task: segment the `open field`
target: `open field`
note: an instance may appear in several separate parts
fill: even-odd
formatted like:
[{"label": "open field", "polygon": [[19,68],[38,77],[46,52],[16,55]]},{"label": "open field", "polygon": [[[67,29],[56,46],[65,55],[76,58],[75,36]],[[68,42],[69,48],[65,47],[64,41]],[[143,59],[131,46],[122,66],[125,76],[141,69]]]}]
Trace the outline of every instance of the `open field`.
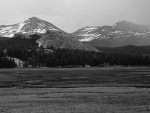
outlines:
[{"label": "open field", "polygon": [[0,89],[0,113],[150,113],[150,89],[142,89],[122,87],[118,88],[114,87],[92,87],[84,88],[86,87],[82,88],[41,88],[43,89],[35,88],[26,88],[20,89],[12,88]]},{"label": "open field", "polygon": [[125,86],[146,87],[150,87],[150,68],[148,67],[116,67],[102,68],[98,68],[94,67],[96,68],[43,68],[27,69],[4,69],[0,70],[0,87],[18,87],[47,88],[52,88],[61,87],[65,88],[74,87],[80,87],[109,86],[116,86],[114,87],[121,86]]},{"label": "open field", "polygon": [[150,113],[150,67],[111,67],[109,68],[73,68],[75,69],[67,68],[56,68],[30,69],[4,69],[0,70],[0,113]]}]

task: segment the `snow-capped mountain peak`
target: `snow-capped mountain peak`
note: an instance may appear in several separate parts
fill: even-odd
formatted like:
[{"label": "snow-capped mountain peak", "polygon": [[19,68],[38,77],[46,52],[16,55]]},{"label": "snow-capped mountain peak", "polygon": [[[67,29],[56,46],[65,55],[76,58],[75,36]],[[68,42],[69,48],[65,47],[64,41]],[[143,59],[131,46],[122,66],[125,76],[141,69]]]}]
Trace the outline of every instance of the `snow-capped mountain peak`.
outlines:
[{"label": "snow-capped mountain peak", "polygon": [[17,23],[19,24],[9,25],[1,25],[0,28],[0,36],[7,37],[12,37],[15,36],[13,35],[17,33],[28,34],[39,33],[41,34],[46,33],[47,30],[54,30],[58,31],[61,30],[52,24],[48,22],[43,20],[36,17],[32,17],[30,18],[29,18],[23,22]]}]

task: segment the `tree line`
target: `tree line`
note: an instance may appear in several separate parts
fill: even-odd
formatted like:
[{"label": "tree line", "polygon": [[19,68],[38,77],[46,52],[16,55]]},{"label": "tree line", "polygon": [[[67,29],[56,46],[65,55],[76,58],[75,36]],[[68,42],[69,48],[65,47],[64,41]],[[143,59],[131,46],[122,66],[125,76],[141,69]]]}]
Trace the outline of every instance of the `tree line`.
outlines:
[{"label": "tree line", "polygon": [[38,35],[33,35],[32,38],[27,39],[25,38],[21,38],[17,36],[14,38],[1,41],[0,40],[0,45],[3,41],[3,43],[0,47],[0,68],[5,68],[16,67],[15,61],[11,59],[8,58],[8,56],[13,58],[17,58],[25,62],[26,66],[28,67],[29,65],[35,67],[61,67],[74,66],[72,67],[79,66],[104,66],[108,65],[112,66],[114,65],[133,66],[150,66],[150,57],[148,56],[143,56],[142,54],[138,54],[132,55],[119,53],[103,52],[98,52],[88,51],[69,49],[63,49],[51,47],[47,48],[39,47],[36,41],[39,37]]},{"label": "tree line", "polygon": [[34,66],[35,67],[55,67],[62,66],[60,67],[69,66],[83,66],[83,67],[87,65],[92,66],[103,66],[108,65],[112,66],[114,65],[133,66],[150,66],[150,58],[149,56],[137,55],[129,55],[119,54],[105,53],[101,52],[101,53],[86,51],[79,50],[65,49],[54,49],[53,47],[46,49],[45,49],[41,47],[39,48],[30,49],[22,48],[11,48],[7,50],[7,56],[14,57],[22,60],[30,65]]}]

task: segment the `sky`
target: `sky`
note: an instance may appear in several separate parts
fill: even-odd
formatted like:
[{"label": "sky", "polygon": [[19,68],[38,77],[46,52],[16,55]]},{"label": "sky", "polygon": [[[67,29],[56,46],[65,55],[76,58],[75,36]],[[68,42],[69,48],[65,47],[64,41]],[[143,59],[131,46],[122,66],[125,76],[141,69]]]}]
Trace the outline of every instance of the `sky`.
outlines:
[{"label": "sky", "polygon": [[13,24],[24,21],[30,17],[37,17],[50,22],[61,29],[65,31],[70,33],[75,31],[80,28],[87,26],[97,26],[108,25],[112,25],[119,21],[124,20],[139,24],[149,24],[150,26],[150,0],[0,0],[0,25],[6,25]]}]

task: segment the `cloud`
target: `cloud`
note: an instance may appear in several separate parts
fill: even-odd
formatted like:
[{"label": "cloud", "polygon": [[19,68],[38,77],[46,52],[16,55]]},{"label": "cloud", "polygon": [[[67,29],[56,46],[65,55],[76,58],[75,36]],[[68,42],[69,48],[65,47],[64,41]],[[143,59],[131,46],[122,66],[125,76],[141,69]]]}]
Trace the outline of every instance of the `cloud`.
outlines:
[{"label": "cloud", "polygon": [[98,25],[113,24],[118,21],[123,20],[128,20],[136,23],[145,24],[150,24],[150,16],[149,14],[150,0],[0,0],[0,12],[1,16],[0,20],[0,24],[11,24],[22,21],[27,18],[32,16],[36,16],[47,20],[55,24],[59,27],[59,26],[63,29],[70,32],[76,30],[76,29],[84,26],[93,25]]}]

